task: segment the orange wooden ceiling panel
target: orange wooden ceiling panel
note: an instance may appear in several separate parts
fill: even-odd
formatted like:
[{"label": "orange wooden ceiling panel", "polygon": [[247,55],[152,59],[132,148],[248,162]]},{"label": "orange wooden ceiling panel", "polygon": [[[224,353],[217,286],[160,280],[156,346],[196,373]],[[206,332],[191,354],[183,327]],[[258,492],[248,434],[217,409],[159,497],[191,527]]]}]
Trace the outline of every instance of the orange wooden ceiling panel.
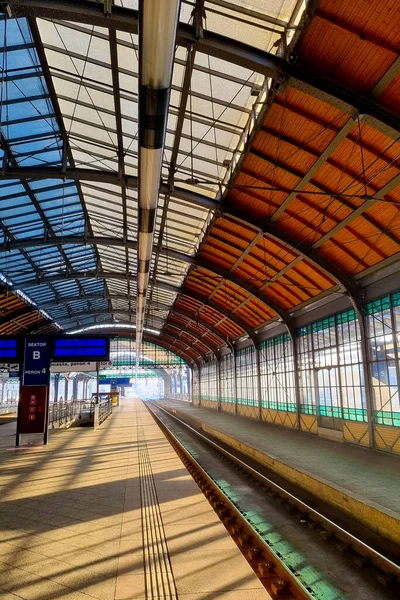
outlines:
[{"label": "orange wooden ceiling panel", "polygon": [[[290,169],[293,169],[304,174],[311,168],[318,158],[317,152],[309,152],[306,148],[300,149],[296,146],[280,138],[263,131],[256,135],[252,145],[252,150],[254,149],[267,157],[272,158],[275,163],[280,166],[286,166]],[[276,181],[274,172],[271,173],[272,181]]]},{"label": "orange wooden ceiling panel", "polygon": [[[301,178],[300,176],[296,176],[291,174],[282,167],[275,164],[273,156],[272,161],[265,158],[261,158],[256,156],[250,152],[246,158],[242,167],[243,171],[256,177],[263,183],[265,188],[276,187],[282,188],[286,191],[296,188]],[[276,185],[278,181],[280,185]]]},{"label": "orange wooden ceiling panel", "polygon": [[215,257],[228,263],[228,264],[232,264],[242,255],[243,251],[232,247],[228,244],[230,243],[220,240],[212,235],[209,235],[206,240],[205,240],[201,251],[201,255],[206,254],[214,255]]},{"label": "orange wooden ceiling panel", "polygon": [[[398,174],[398,165],[391,165],[391,161],[384,156],[380,157],[378,152],[375,153],[369,152],[367,148],[363,146],[363,137],[361,132],[361,143],[354,144],[351,140],[347,139],[343,140],[332,155],[328,162],[331,166],[335,166],[339,172],[345,170],[348,174],[354,178],[354,185],[350,187],[351,191],[363,188],[363,183],[364,179],[371,183],[371,189],[378,190]],[[318,172],[317,175],[314,179],[318,179]]]},{"label": "orange wooden ceiling panel", "polygon": [[222,323],[218,323],[223,318],[223,314],[208,306],[201,303],[201,302],[184,295],[181,295],[177,301],[177,306],[189,312],[200,315],[208,324],[215,326],[224,334],[234,339],[241,336],[245,333],[243,329],[228,319],[229,320]]},{"label": "orange wooden ceiling panel", "polygon": [[313,71],[328,75],[330,78],[363,92],[370,91],[390,66],[396,56],[394,52],[389,51],[352,33],[325,19],[317,13],[314,17],[299,47],[300,63],[312,65]]},{"label": "orange wooden ceiling panel", "polygon": [[291,283],[287,278],[283,277],[269,287],[269,292],[271,297],[275,297],[277,303],[281,304],[287,311],[290,311],[298,305],[310,298],[310,295],[305,293],[299,288]]},{"label": "orange wooden ceiling panel", "polygon": [[344,24],[348,27],[358,31],[361,36],[372,39],[377,43],[387,44],[400,49],[400,30],[392,24],[400,22],[400,6],[398,0],[373,0],[352,0],[351,3],[347,0],[320,0],[318,7],[318,13],[323,14],[327,18],[335,19],[339,22]]},{"label": "orange wooden ceiling panel", "polygon": [[[295,265],[294,271],[299,273],[300,276],[310,281],[315,285],[319,287],[323,290],[328,289],[337,283],[334,278],[328,274],[321,270],[310,261],[304,259]],[[292,276],[294,277],[294,273]]]},{"label": "orange wooden ceiling panel", "polygon": [[221,267],[226,270],[230,268],[233,262],[230,258],[224,258],[224,255],[222,253],[213,251],[213,253],[207,251],[207,252],[203,251],[201,255],[203,258],[210,262],[213,266],[217,267]]},{"label": "orange wooden ceiling panel", "polygon": [[387,109],[397,115],[400,115],[400,105],[399,101],[400,95],[400,74],[398,74],[387,86],[383,92],[379,97],[379,103],[386,107]]},{"label": "orange wooden ceiling panel", "polygon": [[[296,199],[290,206],[290,210],[285,211],[277,220],[277,226],[289,233],[297,240],[305,241],[309,244],[316,242],[323,235],[331,230],[338,222],[349,214],[351,210],[343,206],[340,201],[324,197],[324,203],[320,206],[311,206],[300,198]],[[312,196],[312,203],[316,202],[316,197]]]},{"label": "orange wooden ceiling panel", "polygon": [[240,266],[234,270],[234,275],[247,282],[248,286],[260,287],[264,283],[270,279],[276,274],[277,270],[268,266],[267,264],[258,263],[258,267],[252,260],[251,264],[248,260],[242,262]]},{"label": "orange wooden ceiling panel", "polygon": [[280,204],[284,201],[287,196],[287,192],[276,191],[272,192],[264,189],[258,189],[266,186],[256,178],[248,175],[246,173],[240,172],[236,178],[233,186],[230,191],[229,198],[229,205],[244,211],[251,205],[251,211],[253,215],[263,217],[268,217],[273,214]]},{"label": "orange wooden ceiling panel", "polygon": [[[369,208],[365,211],[365,215],[367,215],[374,219],[374,222],[383,230],[390,232],[398,239],[400,239],[400,200],[398,203],[382,202],[378,201],[369,205]],[[397,187],[390,196],[394,195],[400,198],[400,187]]]},{"label": "orange wooden ceiling panel", "polygon": [[302,90],[288,86],[284,93],[277,96],[272,106],[273,110],[268,111],[264,124],[272,127],[279,131],[281,127],[282,117],[278,109],[275,113],[275,107],[285,111],[284,121],[285,127],[295,137],[301,136],[301,132],[304,131],[306,137],[300,140],[302,144],[309,144],[312,138],[319,139],[319,136],[330,136],[329,131],[338,131],[344,125],[349,116],[341,110],[320,99],[313,96]]},{"label": "orange wooden ceiling panel", "polygon": [[248,243],[252,241],[255,235],[254,228],[248,226],[233,219],[223,218],[219,218],[213,223],[212,230],[220,232],[222,236],[222,231],[227,236],[226,240],[233,241],[238,239],[244,243],[244,248],[246,248]]},{"label": "orange wooden ceiling panel", "polygon": [[[310,268],[308,272],[303,269],[304,272],[300,271],[297,265],[285,273],[285,280],[291,283],[291,285],[296,284],[303,293],[310,296],[314,296],[331,287],[332,287],[332,283],[327,281],[322,277],[317,277],[315,270]],[[277,281],[278,283],[282,282],[281,277]]]}]

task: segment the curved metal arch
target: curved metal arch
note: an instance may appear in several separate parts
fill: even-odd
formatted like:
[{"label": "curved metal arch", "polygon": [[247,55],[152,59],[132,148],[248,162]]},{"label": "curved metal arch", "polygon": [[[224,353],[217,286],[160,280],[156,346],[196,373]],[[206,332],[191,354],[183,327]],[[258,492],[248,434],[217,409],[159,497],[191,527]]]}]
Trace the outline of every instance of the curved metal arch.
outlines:
[{"label": "curved metal arch", "polygon": [[260,227],[260,220],[242,211],[229,207],[225,201],[218,215],[228,218],[232,218],[272,238],[287,245],[302,258],[307,260],[316,266],[332,279],[334,280],[344,288],[353,302],[360,302],[362,295],[361,287],[357,284],[353,278],[345,274],[336,266],[327,260],[309,245],[298,240],[277,227],[274,223],[264,220]]},{"label": "curved metal arch", "polygon": [[[201,337],[194,333],[189,330],[184,329],[178,325],[171,322],[165,321],[162,331],[170,329],[176,329],[181,332],[181,335],[185,335],[190,337],[194,340],[200,342],[204,346],[209,349],[212,354],[216,357],[216,349],[211,348]],[[198,349],[195,345],[195,349],[198,350]]]},{"label": "curved metal arch", "polygon": [[256,291],[252,291],[247,288],[249,284],[245,279],[236,276],[229,272],[224,270],[213,264],[208,264],[208,262],[199,258],[194,261],[195,265],[205,269],[221,278],[225,281],[233,283],[242,289],[252,297],[257,299],[265,305],[270,308],[281,318],[290,334],[294,328],[294,323],[293,319],[288,312],[273,301]]},{"label": "curved metal arch", "polygon": [[[148,332],[144,332],[143,340],[148,342],[159,346],[175,354],[184,360],[188,364],[193,365],[194,363],[198,366],[197,361],[186,352],[179,348],[175,350],[169,343],[165,342],[158,337]],[[135,335],[133,333],[129,333],[121,329],[121,334],[125,337],[131,338],[135,338]],[[118,329],[113,328],[112,333],[114,336],[118,335]]]},{"label": "curved metal arch", "polygon": [[[298,81],[300,85],[313,86],[316,96],[326,98],[326,101],[340,103],[344,109],[350,105],[396,131],[400,131],[399,119],[366,94],[355,91],[339,83],[330,80],[302,66],[289,64],[283,58],[205,29],[200,40],[195,25],[179,23],[177,34],[177,44],[184,47],[195,43],[197,51],[243,67],[269,77],[276,77],[279,73]],[[138,33],[138,11],[114,5],[111,14],[105,14],[104,7],[99,3],[82,0],[78,3],[70,0],[35,0],[7,0],[16,15],[60,19],[79,22],[111,29],[134,33]]]},{"label": "curved metal arch", "polygon": [[[129,301],[129,297],[125,294],[115,294],[115,295],[103,293],[103,294],[94,293],[94,294],[66,296],[67,297],[59,297],[54,300],[49,301],[41,303],[40,307],[46,310],[49,309],[62,306],[74,302],[89,302],[99,300],[105,300],[109,301],[118,300]],[[169,307],[166,308],[169,310]]]},{"label": "curved metal arch", "polygon": [[[53,275],[39,277],[16,284],[10,288],[23,290],[38,285],[43,285],[74,279],[113,279],[127,281],[135,282],[137,278],[133,275],[120,272],[98,270],[82,271],[74,271],[73,270]],[[167,283],[156,281],[155,283],[158,288],[174,293],[179,293],[181,288]]]},{"label": "curved metal arch", "polygon": [[171,345],[161,340],[157,336],[153,336],[145,332],[144,332],[143,336],[143,340],[158,345],[182,358],[187,364],[191,365],[196,364],[198,367],[198,364],[196,360],[188,354],[182,350],[178,348],[179,349],[173,349]]},{"label": "curved metal arch", "polygon": [[195,316],[191,313],[180,308],[175,305],[170,309],[170,313],[169,318],[175,314],[181,315],[189,319],[194,323],[198,323],[205,328],[212,334],[218,337],[224,344],[231,345],[230,339],[226,336],[216,328],[200,317]]},{"label": "curved metal arch", "polygon": [[181,292],[182,295],[189,297],[199,302],[204,306],[209,306],[223,317],[225,317],[230,320],[246,332],[246,333],[252,341],[255,346],[257,345],[259,341],[256,333],[250,328],[239,318],[229,312],[225,314],[222,309],[224,308],[203,296],[184,287]]},{"label": "curved metal arch", "polygon": [[[135,317],[135,313],[125,310],[114,309],[112,310],[107,310],[97,309],[99,310],[83,311],[78,313],[74,313],[72,316],[66,315],[62,317],[58,317],[57,320],[60,323],[67,320],[71,320],[78,319],[83,317],[98,316],[110,314],[111,315],[118,314]],[[182,332],[186,333],[209,349],[210,352],[214,354],[216,349],[210,346],[208,342],[195,333],[190,331],[185,332],[182,328]],[[162,327],[165,323],[161,320],[161,325],[160,332],[162,331]],[[177,325],[173,326],[179,329]]]},{"label": "curved metal arch", "polygon": [[170,333],[163,331],[160,335],[166,337],[171,340],[173,344],[177,344],[179,348],[179,346],[184,346],[183,351],[184,351],[191,356],[191,352],[193,352],[197,357],[197,359],[194,355],[192,358],[197,362],[198,357],[199,358],[206,362],[206,358],[204,354],[198,350],[193,348],[189,345],[175,337],[175,339],[171,333]]},{"label": "curved metal arch", "polygon": [[[227,270],[222,269],[216,265],[205,260],[200,257],[190,256],[183,253],[162,248],[161,255],[166,255],[170,258],[191,264],[206,269],[211,273],[242,288],[247,293],[254,297],[277,313],[285,324],[289,332],[293,326],[293,320],[289,313],[271,299],[255,290],[249,289],[249,282],[241,278],[234,275]],[[0,246],[0,252],[5,252],[14,249],[25,249],[29,247],[60,246],[64,244],[73,245],[102,245],[133,248],[137,247],[137,242],[132,240],[126,242],[121,238],[96,237],[90,236],[86,237],[82,236],[61,236],[59,237],[49,237],[41,239],[36,238],[7,242]],[[154,246],[154,250],[158,249]]]},{"label": "curved metal arch", "polygon": [[[46,302],[41,304],[41,308],[45,309],[45,310],[71,303],[77,301],[83,302],[84,301],[90,302],[93,300],[119,300],[128,301],[129,299],[126,294],[89,294],[84,296],[80,295],[77,296],[61,297],[53,301]],[[155,301],[153,301],[154,306],[166,311],[170,311],[186,317],[192,321],[197,322],[205,328],[212,334],[219,338],[223,344],[230,344],[229,338],[225,337],[223,333],[199,317],[195,317],[190,313],[175,306],[165,305]],[[119,310],[115,311],[120,313],[124,311]],[[2,322],[0,318],[0,324]]]}]

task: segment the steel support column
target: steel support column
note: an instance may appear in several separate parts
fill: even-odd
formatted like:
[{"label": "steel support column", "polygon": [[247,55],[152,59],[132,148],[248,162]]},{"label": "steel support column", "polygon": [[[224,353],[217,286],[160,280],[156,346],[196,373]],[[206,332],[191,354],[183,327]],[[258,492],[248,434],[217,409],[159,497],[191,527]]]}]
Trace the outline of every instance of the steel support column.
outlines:
[{"label": "steel support column", "polygon": [[236,358],[236,354],[235,347],[233,347],[232,353],[233,365],[233,369],[234,395],[235,407],[234,414],[237,415],[238,413],[238,404],[237,383],[237,379]]},{"label": "steel support column", "polygon": [[201,366],[199,365],[197,365],[198,375],[198,406],[201,407],[201,402],[202,398],[201,393]]},{"label": "steel support column", "polygon": [[299,367],[299,358],[298,353],[297,342],[295,332],[291,336],[292,349],[293,357],[294,382],[295,388],[295,400],[296,406],[297,424],[297,428],[301,431],[301,397],[300,390]]},{"label": "steel support column", "polygon": [[259,419],[261,422],[262,418],[262,400],[261,377],[261,366],[260,347],[258,344],[256,347],[255,345],[256,361],[256,368],[257,386],[257,390],[259,415]]},{"label": "steel support column", "polygon": [[356,312],[360,329],[360,337],[361,355],[364,377],[367,415],[369,439],[369,446],[375,448],[376,444],[375,439],[374,416],[374,404],[372,390],[372,377],[371,364],[369,359],[370,351],[370,346],[368,341],[366,324],[364,311],[362,306],[360,303],[356,308]]},{"label": "steel support column", "polygon": [[216,380],[217,386],[216,384],[217,398],[217,411],[220,412],[221,410],[221,367],[220,360],[217,356],[216,359]]}]

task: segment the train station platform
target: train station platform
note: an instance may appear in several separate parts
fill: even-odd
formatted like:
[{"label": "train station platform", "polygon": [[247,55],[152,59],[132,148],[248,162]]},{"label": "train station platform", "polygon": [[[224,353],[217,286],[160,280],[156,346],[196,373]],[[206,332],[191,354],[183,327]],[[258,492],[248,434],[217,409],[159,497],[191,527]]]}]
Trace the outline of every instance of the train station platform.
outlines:
[{"label": "train station platform", "polygon": [[89,600],[139,600],[183,598],[187,600],[260,600],[269,596],[186,469],[141,401],[128,399],[99,429],[79,428],[50,431],[50,445],[19,449],[14,448],[15,422],[0,427],[0,600]]},{"label": "train station platform", "polygon": [[308,493],[356,520],[373,532],[400,546],[400,518],[399,485],[400,458],[368,449],[324,439],[302,432],[282,428],[263,422],[259,422],[175,400],[164,400],[157,403],[172,411],[188,423],[223,442],[228,446],[248,456],[291,483],[302,488]]}]

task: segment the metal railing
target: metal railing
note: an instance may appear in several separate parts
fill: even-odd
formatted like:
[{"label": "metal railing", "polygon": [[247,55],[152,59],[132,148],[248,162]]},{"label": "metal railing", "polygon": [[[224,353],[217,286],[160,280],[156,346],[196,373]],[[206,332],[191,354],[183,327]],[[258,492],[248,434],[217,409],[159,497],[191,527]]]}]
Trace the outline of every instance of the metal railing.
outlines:
[{"label": "metal railing", "polygon": [[63,426],[75,419],[82,420],[84,416],[88,420],[94,417],[93,416],[95,403],[90,400],[75,400],[70,402],[54,403],[49,406],[49,426],[54,428]]},{"label": "metal railing", "polygon": [[95,405],[94,410],[94,429],[101,425],[112,413],[112,402],[111,398],[106,400],[101,401],[100,403]]}]

